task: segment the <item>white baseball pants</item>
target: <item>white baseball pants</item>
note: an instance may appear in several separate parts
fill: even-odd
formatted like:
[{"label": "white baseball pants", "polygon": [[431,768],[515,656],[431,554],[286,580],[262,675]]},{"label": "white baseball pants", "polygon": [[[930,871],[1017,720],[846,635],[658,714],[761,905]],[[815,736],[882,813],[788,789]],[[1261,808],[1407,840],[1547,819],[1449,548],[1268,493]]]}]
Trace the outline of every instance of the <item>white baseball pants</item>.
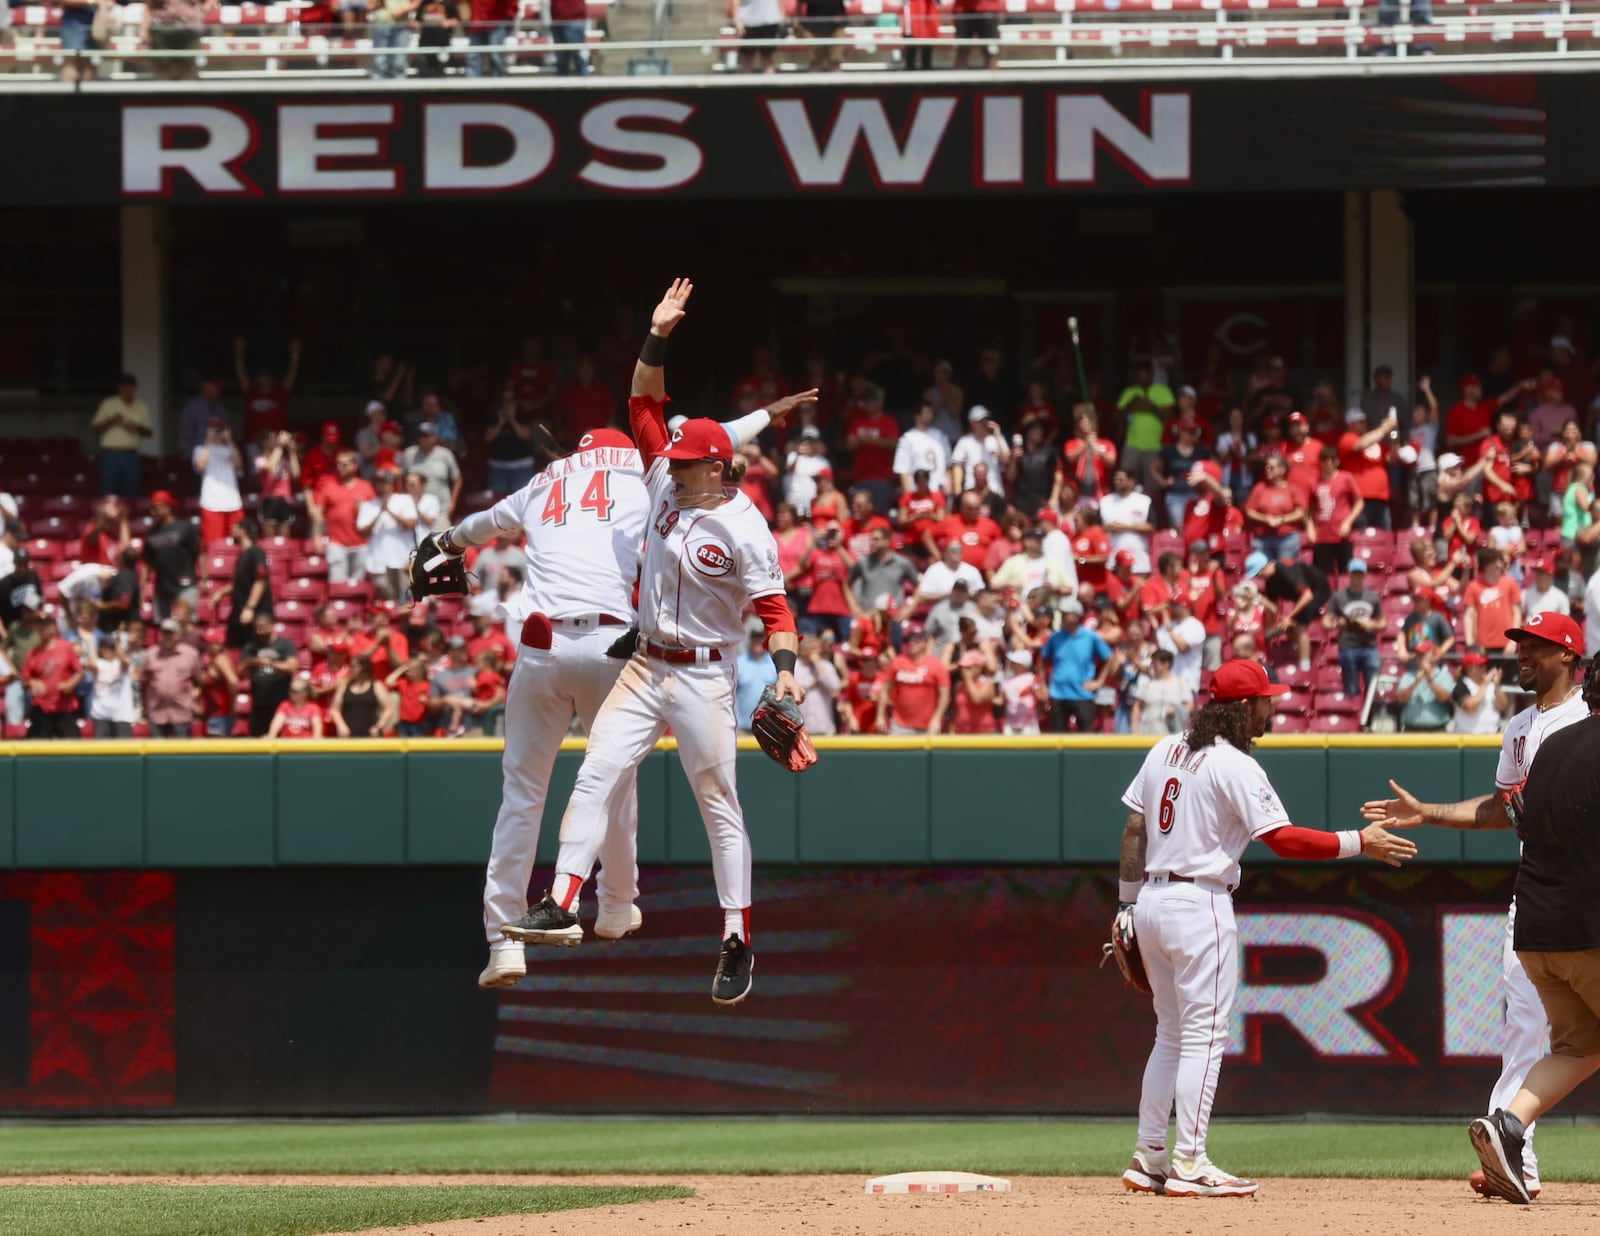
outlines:
[{"label": "white baseball pants", "polygon": [[[603,654],[624,628],[580,622],[553,621],[552,647],[547,651],[521,645],[507,690],[502,803],[496,820],[484,894],[484,927],[490,943],[501,945],[500,925],[520,919],[526,913],[543,812],[554,762],[574,711],[591,734],[599,711],[626,662]],[[598,832],[597,852],[602,868],[597,887],[602,910],[626,910],[637,897],[636,835],[638,810],[633,766],[618,775]]]},{"label": "white baseball pants", "polygon": [[1134,908],[1135,934],[1152,991],[1157,1020],[1156,1039],[1144,1073],[1139,1114],[1139,1144],[1155,1147],[1168,1145],[1168,1116],[1176,1112],[1172,1156],[1191,1159],[1205,1153],[1207,1131],[1222,1060],[1228,1044],[1230,1014],[1238,983],[1237,935],[1231,895],[1192,883],[1145,884]]},{"label": "white baseball pants", "polygon": [[[1549,1052],[1549,1030],[1545,1009],[1513,948],[1515,909],[1514,903],[1507,921],[1502,958],[1502,988],[1505,1001],[1505,1018],[1502,1043],[1502,1074],[1491,1091],[1488,1112],[1507,1107],[1518,1091],[1531,1067]],[[1527,1126],[1523,1156],[1525,1168],[1537,1171],[1537,1159],[1533,1148],[1536,1123]]]},{"label": "white baseball pants", "polygon": [[678,666],[645,657],[641,652],[629,661],[591,727],[587,752],[562,822],[557,872],[586,881],[598,856],[603,865],[608,821],[616,815],[618,795],[633,784],[634,771],[670,725],[677,743],[680,763],[696,798],[709,839],[719,904],[727,911],[750,907],[752,852],[735,786],[736,730],[734,711],[734,668],[730,661]]}]

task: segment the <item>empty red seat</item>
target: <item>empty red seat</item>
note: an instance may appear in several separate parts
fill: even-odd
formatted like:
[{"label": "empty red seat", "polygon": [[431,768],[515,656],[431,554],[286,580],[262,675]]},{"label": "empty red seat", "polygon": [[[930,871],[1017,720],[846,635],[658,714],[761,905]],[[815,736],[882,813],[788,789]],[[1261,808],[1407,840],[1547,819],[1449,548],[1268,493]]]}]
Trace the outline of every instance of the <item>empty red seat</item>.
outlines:
[{"label": "empty red seat", "polygon": [[1315,711],[1318,716],[1333,713],[1359,714],[1362,710],[1364,702],[1360,695],[1348,695],[1341,691],[1318,691],[1315,698]]},{"label": "empty red seat", "polygon": [[1288,693],[1278,698],[1275,709],[1276,714],[1284,714],[1305,715],[1313,710],[1313,697],[1310,692],[1292,689]]},{"label": "empty red seat", "polygon": [[1308,732],[1312,719],[1302,715],[1290,713],[1276,713],[1272,719],[1272,732],[1280,734],[1295,734]]},{"label": "empty red seat", "polygon": [[1352,734],[1361,732],[1361,724],[1358,716],[1341,713],[1332,713],[1328,714],[1320,714],[1310,719],[1307,732],[1334,734]]},{"label": "empty red seat", "polygon": [[303,579],[309,577],[326,577],[328,570],[328,565],[326,559],[319,555],[309,554],[294,558],[291,562],[289,572],[291,576]]},{"label": "empty red seat", "polygon": [[43,537],[33,537],[24,542],[23,546],[35,562],[39,564],[52,561],[65,556],[63,551],[66,542]]},{"label": "empty red seat", "polygon": [[320,606],[326,594],[326,585],[324,581],[307,578],[287,579],[281,588],[275,588],[275,595],[280,596],[286,600],[293,600]]},{"label": "empty red seat", "polygon": [[327,595],[331,599],[341,599],[360,602],[362,606],[371,600],[372,592],[371,585],[364,580],[348,580],[338,583],[329,583]]}]

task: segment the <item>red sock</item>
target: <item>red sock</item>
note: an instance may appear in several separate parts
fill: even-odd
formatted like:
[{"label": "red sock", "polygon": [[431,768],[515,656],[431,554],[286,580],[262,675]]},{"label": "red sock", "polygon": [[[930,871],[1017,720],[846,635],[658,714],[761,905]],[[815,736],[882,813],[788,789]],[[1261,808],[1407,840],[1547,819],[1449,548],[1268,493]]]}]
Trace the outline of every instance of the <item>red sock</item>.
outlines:
[{"label": "red sock", "polygon": [[557,874],[552,885],[551,895],[561,909],[571,911],[576,901],[582,882],[577,876]]}]

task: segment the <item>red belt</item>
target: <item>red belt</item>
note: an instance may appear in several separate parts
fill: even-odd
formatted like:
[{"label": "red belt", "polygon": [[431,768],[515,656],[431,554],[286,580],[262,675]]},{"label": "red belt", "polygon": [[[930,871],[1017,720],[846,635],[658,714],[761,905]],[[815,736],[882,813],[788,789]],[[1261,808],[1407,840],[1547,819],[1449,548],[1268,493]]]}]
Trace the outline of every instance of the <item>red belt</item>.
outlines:
[{"label": "red belt", "polygon": [[[520,642],[527,647],[542,650],[550,650],[553,642],[553,622],[543,613],[532,613],[525,620],[521,631]],[[628,626],[628,620],[608,614],[600,614],[597,620],[597,626]]]},{"label": "red belt", "polygon": [[672,648],[647,640],[641,642],[641,648],[647,656],[669,664],[681,665],[698,663],[702,661],[719,662],[723,659],[720,650],[716,648],[702,649],[688,649]]}]

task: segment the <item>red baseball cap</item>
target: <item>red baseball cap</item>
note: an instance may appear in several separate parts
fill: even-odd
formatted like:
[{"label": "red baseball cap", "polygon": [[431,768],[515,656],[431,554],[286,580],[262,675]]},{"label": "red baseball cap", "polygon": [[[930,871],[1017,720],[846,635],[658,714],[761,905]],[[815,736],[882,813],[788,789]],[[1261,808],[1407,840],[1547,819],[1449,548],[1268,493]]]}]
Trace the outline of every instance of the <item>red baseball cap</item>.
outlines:
[{"label": "red baseball cap", "polygon": [[151,505],[160,504],[168,506],[177,506],[176,501],[170,491],[163,489],[158,489],[151,494],[150,499]]},{"label": "red baseball cap", "polygon": [[720,422],[707,418],[695,418],[687,421],[674,433],[671,444],[661,455],[669,460],[690,461],[715,459],[726,461],[732,457],[732,445],[727,431]]},{"label": "red baseball cap", "polygon": [[379,428],[380,434],[403,434],[403,429],[400,424],[391,420],[387,420]]},{"label": "red baseball cap", "polygon": [[631,438],[618,430],[607,428],[603,428],[586,432],[579,441],[577,446],[578,450],[609,448],[631,449],[635,446]]},{"label": "red baseball cap", "polygon": [[1487,659],[1483,654],[1475,652],[1469,652],[1463,655],[1461,663],[1465,667],[1488,665]]},{"label": "red baseball cap", "polygon": [[1459,387],[1463,392],[1469,387],[1476,386],[1481,387],[1481,380],[1476,374],[1468,373],[1460,378],[1459,383]]},{"label": "red baseball cap", "polygon": [[1173,421],[1173,427],[1175,431],[1180,431],[1199,432],[1200,424],[1196,418],[1189,416],[1182,416]]},{"label": "red baseball cap", "polygon": [[1263,666],[1257,660],[1240,658],[1225,662],[1212,677],[1209,690],[1211,700],[1219,702],[1243,701],[1259,697],[1282,696],[1291,690],[1287,685],[1270,683]]},{"label": "red baseball cap", "polygon": [[1060,521],[1060,513],[1053,508],[1043,507],[1037,510],[1034,517],[1037,524],[1059,527]]},{"label": "red baseball cap", "polygon": [[1583,628],[1569,616],[1553,612],[1541,612],[1528,619],[1522,626],[1507,631],[1507,636],[1513,640],[1519,640],[1524,636],[1542,639],[1574,652],[1581,658],[1585,652],[1585,641]]},{"label": "red baseball cap", "polygon": [[1533,571],[1553,574],[1555,569],[1552,560],[1548,557],[1540,557],[1532,561],[1529,565],[1529,569]]},{"label": "red baseball cap", "polygon": [[1202,473],[1214,481],[1221,482],[1221,471],[1220,466],[1215,460],[1200,460],[1190,470],[1188,475],[1192,477],[1197,473]]},{"label": "red baseball cap", "polygon": [[1429,588],[1418,589],[1416,599],[1426,599],[1434,609],[1443,611],[1446,607],[1442,597],[1436,590]]},{"label": "red baseball cap", "polygon": [[202,636],[204,641],[208,643],[220,643],[225,642],[225,632],[223,628],[214,626],[205,629]]},{"label": "red baseball cap", "polygon": [[1113,565],[1119,567],[1132,567],[1135,561],[1135,558],[1131,551],[1124,549],[1116,552],[1113,561]]},{"label": "red baseball cap", "polygon": [[1307,417],[1301,412],[1297,410],[1291,412],[1287,419],[1289,424],[1299,423],[1302,424],[1309,424]]},{"label": "red baseball cap", "polygon": [[340,435],[339,427],[336,422],[330,421],[325,421],[321,428],[321,435],[324,441],[337,441]]}]

